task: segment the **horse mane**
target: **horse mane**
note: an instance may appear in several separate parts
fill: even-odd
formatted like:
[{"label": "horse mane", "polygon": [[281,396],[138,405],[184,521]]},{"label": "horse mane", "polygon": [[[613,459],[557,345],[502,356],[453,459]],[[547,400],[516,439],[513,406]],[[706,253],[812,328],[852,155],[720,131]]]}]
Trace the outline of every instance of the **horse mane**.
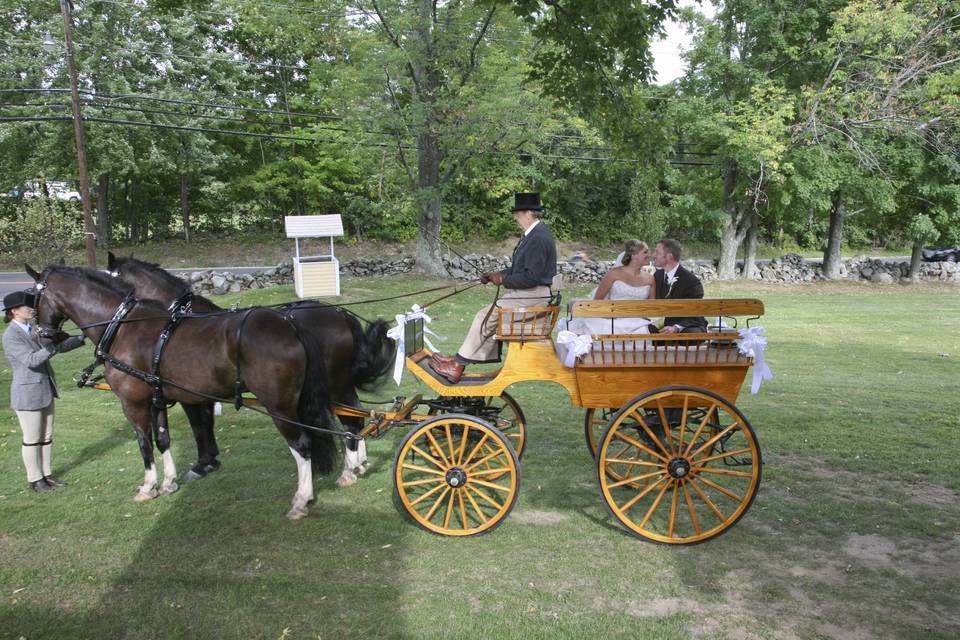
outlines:
[{"label": "horse mane", "polygon": [[191,288],[188,283],[161,267],[155,263],[150,263],[131,256],[115,258],[118,269],[122,270],[123,266],[127,265],[139,268],[161,278],[170,286],[184,293]]},{"label": "horse mane", "polygon": [[47,274],[59,273],[70,274],[82,279],[92,282],[110,290],[125,296],[133,292],[132,286],[99,270],[86,267],[72,267],[60,265],[53,265],[47,268]]}]

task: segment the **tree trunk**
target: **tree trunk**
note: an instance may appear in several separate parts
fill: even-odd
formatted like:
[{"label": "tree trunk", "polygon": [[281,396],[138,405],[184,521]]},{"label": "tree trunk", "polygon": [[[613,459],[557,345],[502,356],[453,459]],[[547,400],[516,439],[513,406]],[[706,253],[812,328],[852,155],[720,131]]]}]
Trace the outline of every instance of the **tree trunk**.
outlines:
[{"label": "tree trunk", "polygon": [[417,136],[418,154],[418,186],[417,195],[419,211],[418,220],[418,238],[416,258],[416,266],[418,271],[434,275],[447,275],[442,262],[439,243],[439,237],[441,218],[440,151],[436,137],[428,132]]},{"label": "tree trunk", "polygon": [[743,279],[752,279],[756,271],[756,254],[758,238],[760,217],[756,211],[752,211],[749,217],[750,221],[746,238],[746,250],[743,267],[740,276]]},{"label": "tree trunk", "polygon": [[180,197],[181,211],[184,233],[184,238],[187,243],[191,243],[190,211],[189,200],[189,188],[187,176],[184,174],[180,174]]},{"label": "tree trunk", "polygon": [[842,190],[839,189],[833,194],[828,241],[824,255],[822,268],[823,276],[827,279],[840,279],[840,268],[841,250],[843,229],[845,210]]},{"label": "tree trunk", "polygon": [[911,257],[909,272],[909,278],[912,283],[916,283],[919,282],[919,273],[922,256],[923,242],[919,241],[914,241]]},{"label": "tree trunk", "polygon": [[96,226],[97,240],[97,244],[102,248],[109,248],[112,233],[111,222],[109,212],[109,192],[110,176],[108,172],[100,175],[98,179],[97,196],[97,222]]},{"label": "tree trunk", "polygon": [[741,213],[734,193],[737,179],[738,169],[736,162],[728,159],[723,166],[723,209],[727,216],[721,237],[720,256],[718,264],[718,279],[734,279],[736,275],[736,258],[739,247],[746,233],[745,215]]}]

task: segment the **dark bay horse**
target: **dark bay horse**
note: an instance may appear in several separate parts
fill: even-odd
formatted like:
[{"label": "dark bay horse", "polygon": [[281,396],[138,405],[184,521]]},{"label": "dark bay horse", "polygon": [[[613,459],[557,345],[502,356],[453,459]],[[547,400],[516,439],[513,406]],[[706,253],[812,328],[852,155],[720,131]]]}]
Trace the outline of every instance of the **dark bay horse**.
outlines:
[{"label": "dark bay horse", "polygon": [[[371,322],[365,331],[357,317],[338,307],[312,302],[288,304],[278,310],[291,320],[299,333],[312,335],[318,344],[330,375],[330,393],[333,401],[359,408],[358,388],[364,389],[373,386],[391,370],[395,354],[395,344],[387,335],[388,323],[382,320]],[[190,284],[156,265],[130,257],[117,257],[111,251],[108,255],[108,273],[133,287],[136,296],[170,304],[190,291]],[[190,472],[198,477],[219,464],[216,460],[217,448],[214,434],[212,404],[198,407],[184,406],[195,435],[199,460]],[[343,470],[337,481],[338,486],[347,486],[354,483],[365,471],[366,455],[365,442],[346,440]],[[221,311],[220,307],[202,296],[194,295],[192,305],[195,312]],[[359,433],[363,426],[363,418],[340,416],[341,423],[352,433]]]},{"label": "dark bay horse", "polygon": [[[314,499],[312,471],[330,471],[335,458],[335,446],[331,434],[314,432],[296,425],[290,421],[331,429],[333,425],[323,363],[318,350],[309,340],[301,341],[292,325],[272,309],[257,308],[184,318],[170,336],[158,369],[165,399],[193,406],[210,400],[193,392],[229,399],[245,389],[256,396],[271,415],[297,463],[298,485],[288,517],[295,520],[307,515],[307,504]],[[36,282],[37,297],[36,308],[38,331],[47,338],[58,334],[65,319],[71,319],[95,344],[100,341],[108,322],[128,297],[129,289],[104,273],[90,269],[50,266],[41,274],[27,266],[27,272]],[[145,479],[134,500],[142,501],[177,491],[176,472],[168,432],[157,424],[153,410],[153,386],[140,378],[123,371],[108,359],[105,365],[105,376],[136,433],[145,467]],[[149,373],[157,340],[171,316],[165,306],[155,301],[138,300],[122,321],[108,354],[124,365]],[[153,453],[154,442],[161,454],[165,476],[157,491],[157,470]]]}]

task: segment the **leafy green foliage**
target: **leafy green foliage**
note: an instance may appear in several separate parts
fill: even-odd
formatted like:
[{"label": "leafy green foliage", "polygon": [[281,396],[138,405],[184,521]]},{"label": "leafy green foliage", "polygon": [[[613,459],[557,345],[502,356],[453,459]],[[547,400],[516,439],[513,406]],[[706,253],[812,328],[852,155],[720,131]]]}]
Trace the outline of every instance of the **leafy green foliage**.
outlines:
[{"label": "leafy green foliage", "polygon": [[12,216],[0,217],[0,247],[12,255],[8,261],[16,263],[28,263],[32,265],[45,265],[57,261],[82,242],[82,213],[77,203],[61,201],[44,197],[23,200],[18,206],[13,208]]}]

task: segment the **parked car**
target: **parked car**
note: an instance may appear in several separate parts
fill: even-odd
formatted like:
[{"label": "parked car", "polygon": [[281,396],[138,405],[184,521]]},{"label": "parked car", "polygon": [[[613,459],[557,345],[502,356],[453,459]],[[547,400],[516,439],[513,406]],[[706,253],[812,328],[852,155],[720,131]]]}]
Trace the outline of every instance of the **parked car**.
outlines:
[{"label": "parked car", "polygon": [[13,189],[8,195],[13,198],[30,198],[28,199],[43,197],[48,194],[50,198],[60,200],[75,201],[79,202],[81,198],[79,192],[71,188],[67,182],[57,181],[46,181],[46,192],[44,192],[43,183],[36,181],[29,181],[21,187]]}]

